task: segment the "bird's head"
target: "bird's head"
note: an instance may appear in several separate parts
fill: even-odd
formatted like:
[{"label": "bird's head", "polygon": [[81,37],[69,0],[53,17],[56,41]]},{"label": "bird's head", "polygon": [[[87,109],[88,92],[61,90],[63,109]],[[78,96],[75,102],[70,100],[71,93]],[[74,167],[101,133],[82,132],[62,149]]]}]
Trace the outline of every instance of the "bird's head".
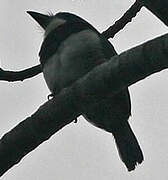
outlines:
[{"label": "bird's head", "polygon": [[52,14],[47,15],[32,11],[27,11],[28,14],[31,15],[32,18],[37,21],[40,26],[45,30],[45,35],[46,35],[54,29],[61,25],[63,25],[65,23],[70,22],[68,23],[77,22],[82,22],[86,24],[90,24],[89,23],[80,17],[74,14],[67,12],[60,12],[54,15]]}]

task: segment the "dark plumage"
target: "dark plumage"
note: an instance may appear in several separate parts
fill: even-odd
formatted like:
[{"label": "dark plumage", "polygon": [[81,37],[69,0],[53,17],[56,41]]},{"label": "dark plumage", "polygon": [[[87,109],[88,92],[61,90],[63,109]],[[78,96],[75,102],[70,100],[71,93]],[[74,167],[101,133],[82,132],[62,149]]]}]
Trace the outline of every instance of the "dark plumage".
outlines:
[{"label": "dark plumage", "polygon": [[[106,39],[90,24],[83,19],[71,13],[59,13],[54,16],[41,15],[41,14],[33,12],[28,12],[45,30],[45,35],[39,55],[40,55],[40,59],[43,69],[44,77],[49,88],[54,95],[58,93],[61,89],[71,85],[75,81],[86,74],[96,66],[108,60],[113,56],[117,54],[110,42]],[[115,96],[110,96],[102,101],[97,103],[86,106],[85,111],[83,115],[90,123],[113,134],[121,158],[129,171],[134,170],[137,163],[141,163],[143,160],[143,155],[135,136],[128,122],[128,119],[131,114],[131,106],[130,97],[128,89],[124,89]],[[48,25],[47,22],[47,17],[48,19]]]}]

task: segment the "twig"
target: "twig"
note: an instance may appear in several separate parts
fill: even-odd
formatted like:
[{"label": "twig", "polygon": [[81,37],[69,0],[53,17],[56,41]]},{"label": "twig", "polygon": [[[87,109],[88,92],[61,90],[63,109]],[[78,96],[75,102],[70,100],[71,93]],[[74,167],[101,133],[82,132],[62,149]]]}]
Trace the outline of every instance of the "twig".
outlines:
[{"label": "twig", "polygon": [[132,21],[133,17],[135,17],[138,12],[139,12],[143,5],[141,4],[139,0],[136,0],[136,1],[125,13],[120,19],[116,21],[114,25],[110,26],[108,29],[103,32],[102,31],[102,35],[108,39],[111,38],[113,38],[115,35],[117,33],[124,28],[126,24]]},{"label": "twig", "polygon": [[9,82],[18,81],[22,81],[28,78],[30,78],[37,75],[38,74],[42,72],[41,65],[38,65],[34,66],[30,68],[20,71],[17,72],[13,71],[6,71],[1,68],[0,69],[0,80],[9,81]]},{"label": "twig", "polygon": [[[132,18],[136,16],[137,12],[140,11],[140,10],[142,6],[139,1],[140,0],[136,0],[136,1],[127,11],[118,21],[116,21],[114,25],[110,26],[107,30],[102,33],[103,36],[108,39],[114,37],[114,35],[122,29],[123,29],[125,25],[129,22],[131,22]],[[8,81],[11,82],[18,81],[22,81],[26,79],[31,78],[37,75],[42,72],[41,66],[39,65],[20,71],[17,72],[13,71],[6,71],[0,68],[0,80]]]}]

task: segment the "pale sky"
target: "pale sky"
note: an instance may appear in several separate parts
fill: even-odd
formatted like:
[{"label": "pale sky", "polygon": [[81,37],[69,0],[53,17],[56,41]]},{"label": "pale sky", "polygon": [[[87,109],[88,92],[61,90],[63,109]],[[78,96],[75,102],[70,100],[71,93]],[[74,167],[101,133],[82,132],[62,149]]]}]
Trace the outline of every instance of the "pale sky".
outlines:
[{"label": "pale sky", "polygon": [[[140,143],[144,153],[145,160],[135,171],[128,173],[124,165],[119,158],[113,137],[109,134],[93,126],[80,117],[77,124],[72,123],[60,131],[47,141],[23,158],[21,162],[9,170],[2,178],[4,180],[68,180],[132,180],[159,180],[166,180],[168,177],[168,143],[167,139],[168,135],[168,93],[168,71],[165,70],[150,77],[130,87],[132,103],[132,116],[130,120],[131,125]],[[39,64],[38,53],[43,37],[42,31],[26,12],[28,10],[35,10],[44,13],[51,11],[55,13],[62,11],[66,11],[75,13],[81,16],[90,22],[100,31],[104,30],[118,19],[134,1],[130,0],[121,1],[117,0],[33,0],[26,1],[19,0],[1,0],[0,11],[0,58],[2,68],[9,70],[19,70]],[[0,125],[0,136],[7,132],[16,125],[37,110],[40,105],[47,101],[48,90],[41,74],[36,77],[21,82],[11,83],[0,81],[0,112],[1,116]],[[134,20],[126,26],[124,30],[120,32],[111,41],[119,53],[167,32],[166,26],[147,10],[144,7]]]}]

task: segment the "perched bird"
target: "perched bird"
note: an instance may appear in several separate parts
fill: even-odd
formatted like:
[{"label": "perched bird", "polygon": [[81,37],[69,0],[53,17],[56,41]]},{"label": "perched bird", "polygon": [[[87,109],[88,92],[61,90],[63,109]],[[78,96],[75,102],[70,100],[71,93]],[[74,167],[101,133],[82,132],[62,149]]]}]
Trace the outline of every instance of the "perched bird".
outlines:
[{"label": "perched bird", "polygon": [[[57,13],[56,15],[46,15],[31,11],[27,11],[40,25],[44,30],[44,38],[39,55],[45,80],[52,94],[56,95],[64,88],[69,86],[81,77],[90,71],[96,66],[109,60],[113,56],[117,54],[110,42],[105,38],[90,24],[79,16],[70,13],[64,12]],[[143,162],[143,155],[137,140],[128,122],[128,119],[131,114],[131,106],[130,97],[128,89],[124,89],[115,96],[110,96],[101,102],[92,104],[86,107],[83,116],[92,124],[113,134],[118,150],[121,159],[125,164],[128,170],[129,171],[134,170],[137,164]]]}]

